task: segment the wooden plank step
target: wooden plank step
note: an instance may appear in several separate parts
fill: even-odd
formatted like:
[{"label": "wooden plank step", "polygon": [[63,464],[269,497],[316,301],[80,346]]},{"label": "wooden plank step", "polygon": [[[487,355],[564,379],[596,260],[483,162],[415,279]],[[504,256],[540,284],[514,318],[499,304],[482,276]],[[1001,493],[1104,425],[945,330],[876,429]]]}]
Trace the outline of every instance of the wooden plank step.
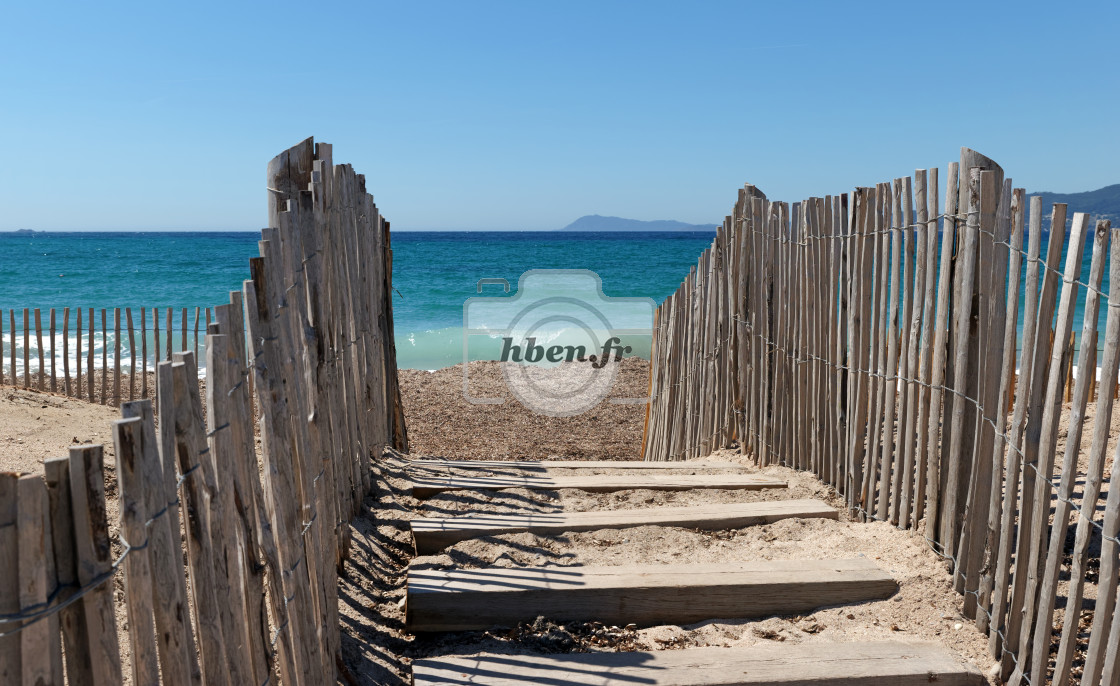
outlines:
[{"label": "wooden plank step", "polygon": [[521,686],[541,684],[552,686],[751,686],[771,685],[792,686],[927,686],[932,683],[942,686],[980,686],[987,683],[977,668],[942,647],[930,643],[866,642],[842,643],[814,642],[798,644],[768,644],[733,648],[709,647],[649,652],[601,652],[555,655],[483,655],[421,659],[413,663],[412,686],[483,684],[487,686]]},{"label": "wooden plank step", "polygon": [[838,519],[838,511],[822,501],[811,499],[764,502],[717,504],[682,507],[658,507],[633,510],[597,511],[592,512],[470,515],[450,518],[417,518],[410,522],[416,552],[420,555],[431,554],[457,542],[474,538],[510,533],[528,532],[546,534],[604,529],[619,529],[650,525],[671,526],[710,530],[739,528],[791,518],[817,518]]},{"label": "wooden plank step", "polygon": [[511,626],[543,616],[559,621],[601,621],[608,624],[649,626],[661,623],[686,624],[717,618],[751,618],[779,614],[799,614],[823,606],[886,598],[897,592],[897,583],[868,559],[763,561],[729,564],[454,569],[446,570],[410,570],[407,578],[406,627],[415,632],[487,629],[496,626]]},{"label": "wooden plank step", "polygon": [[463,460],[437,459],[413,459],[407,461],[407,467],[500,470],[546,471],[557,469],[627,469],[650,470],[739,470],[754,469],[750,464],[722,461],[664,461],[658,462],[638,460]]},{"label": "wooden plank step", "polygon": [[554,490],[568,488],[599,492],[639,489],[664,490],[715,489],[739,489],[758,490],[768,488],[786,488],[788,483],[780,480],[753,475],[634,475],[614,476],[596,475],[563,477],[543,476],[507,476],[473,477],[441,476],[412,478],[412,493],[414,497],[425,498],[441,492],[460,490],[500,490],[520,488],[539,490]]}]

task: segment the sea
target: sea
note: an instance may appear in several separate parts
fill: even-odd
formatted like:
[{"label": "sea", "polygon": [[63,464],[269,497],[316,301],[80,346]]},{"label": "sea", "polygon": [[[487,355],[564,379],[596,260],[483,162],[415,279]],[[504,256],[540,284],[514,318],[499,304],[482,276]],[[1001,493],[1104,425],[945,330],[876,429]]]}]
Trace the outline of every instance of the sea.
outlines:
[{"label": "sea", "polygon": [[[23,369],[23,309],[39,309],[45,332],[50,308],[56,308],[56,356],[61,370],[63,308],[70,307],[69,348],[72,357],[77,343],[76,309],[83,309],[82,350],[89,350],[88,309],[95,312],[94,363],[100,367],[102,347],[108,345],[111,366],[114,347],[113,308],[131,308],[137,332],[141,308],[147,313],[149,364],[155,361],[155,346],[151,333],[153,308],[160,308],[160,329],[165,327],[166,308],[173,308],[174,348],[181,346],[181,308],[188,308],[187,348],[194,348],[195,311],[228,302],[228,291],[238,289],[248,276],[248,259],[258,254],[258,232],[0,232],[0,307],[2,311],[3,369],[9,373],[12,344],[9,311],[15,311],[17,372]],[[469,298],[506,298],[504,279],[515,297],[520,277],[531,270],[589,270],[598,276],[605,299],[649,298],[656,304],[673,292],[714,237],[714,232],[522,232],[498,231],[447,232],[398,231],[392,235],[394,327],[399,368],[433,370],[461,363],[464,358],[464,313]],[[470,359],[497,359],[497,355],[471,348]],[[32,327],[30,366],[37,369],[36,339]],[[101,335],[101,310],[109,317],[107,337]],[[122,358],[128,360],[128,335],[122,332]],[[633,352],[648,357],[648,342]],[[204,341],[200,341],[200,362],[204,361]],[[43,348],[50,348],[46,332]]]},{"label": "sea", "polygon": [[[658,304],[675,290],[715,235],[711,232],[520,232],[498,231],[446,232],[400,231],[392,235],[394,323],[398,364],[400,368],[433,370],[458,364],[465,359],[497,359],[496,348],[464,350],[464,307],[481,299],[516,296],[520,279],[531,270],[591,270],[599,279],[603,299],[646,299]],[[92,338],[96,366],[100,366],[102,347],[109,346],[109,365],[114,346],[113,308],[133,308],[134,326],[139,329],[140,309],[146,309],[149,363],[154,362],[155,346],[151,336],[152,308],[160,308],[160,329],[165,327],[166,308],[172,308],[175,347],[181,345],[181,308],[188,308],[188,349],[194,347],[195,310],[228,302],[228,295],[248,277],[248,259],[257,255],[257,232],[0,232],[0,306],[4,372],[10,373],[11,346],[15,344],[17,370],[23,371],[23,310],[39,308],[45,332],[50,308],[56,308],[56,359],[61,370],[63,308],[70,307],[69,347],[72,356],[77,342],[75,310],[84,309],[82,349],[89,350],[88,310],[95,310],[97,328]],[[1088,284],[1092,246],[1087,244],[1079,280]],[[1099,318],[1098,350],[1103,347],[1106,307],[1102,301]],[[1079,337],[1085,294],[1081,288],[1074,328]],[[645,344],[635,344],[632,354],[649,357],[648,336]],[[108,335],[101,335],[101,309],[109,316]],[[122,333],[122,358],[128,360],[128,336]],[[9,330],[12,311],[16,320],[15,341]],[[31,350],[31,369],[37,368],[37,352]],[[1106,268],[1102,290],[1110,288]],[[200,362],[204,362],[204,341],[200,341]],[[565,287],[553,284],[554,296]],[[991,266],[981,264],[979,274]],[[37,346],[32,332],[30,346]]]}]

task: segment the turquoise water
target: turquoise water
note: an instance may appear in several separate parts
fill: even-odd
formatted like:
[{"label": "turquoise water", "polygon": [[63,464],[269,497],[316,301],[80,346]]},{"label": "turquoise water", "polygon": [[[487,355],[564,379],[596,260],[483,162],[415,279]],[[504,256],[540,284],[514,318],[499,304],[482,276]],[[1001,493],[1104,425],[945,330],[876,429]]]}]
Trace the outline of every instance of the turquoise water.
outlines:
[{"label": "turquoise water", "polygon": [[[567,232],[403,232],[393,235],[394,285],[399,292],[393,302],[398,360],[402,367],[436,369],[462,362],[464,302],[470,297],[505,297],[501,285],[484,285],[481,295],[478,291],[479,279],[505,279],[510,285],[510,296],[516,293],[519,276],[532,269],[588,269],[599,275],[606,298],[649,297],[658,303],[675,290],[704,250],[710,246],[714,233],[676,232],[599,233]],[[491,346],[470,349],[471,359],[493,359]],[[636,351],[648,357],[648,336],[643,349]]]},{"label": "turquoise water", "polygon": [[[133,307],[134,326],[139,327],[139,308],[145,308],[150,332],[153,306],[160,308],[160,327],[164,329],[166,308],[172,307],[175,349],[181,344],[181,308],[189,308],[188,347],[193,347],[195,308],[228,303],[228,291],[238,289],[248,274],[248,259],[257,255],[257,232],[73,233],[0,234],[0,308],[3,312],[3,366],[7,375],[10,363],[9,309],[15,309],[17,370],[22,370],[23,342],[23,308],[40,308],[44,328],[48,325],[49,308],[57,308],[56,355],[61,356],[62,307],[70,307],[70,355],[75,354],[75,308],[83,307],[83,329],[88,329],[88,308],[95,308],[96,330],[92,339],[96,366],[100,366],[102,346],[107,344],[112,365],[113,336],[112,307]],[[530,269],[589,269],[598,273],[607,297],[649,297],[658,302],[674,290],[713,237],[711,233],[399,232],[393,235],[394,263],[394,314],[399,366],[434,370],[463,361],[463,307],[468,297],[477,296],[478,279],[505,278],[515,292],[518,276]],[[104,342],[100,333],[102,308],[108,309],[109,332]],[[31,332],[31,367],[36,369],[35,335]],[[502,295],[500,286],[486,286],[484,296]],[[148,358],[154,362],[154,343],[149,333]],[[89,349],[90,336],[82,335],[82,351]],[[122,347],[127,360],[127,335],[122,332]]]},{"label": "turquoise water", "polygon": [[[147,326],[152,329],[152,307],[160,307],[160,327],[164,329],[166,308],[172,307],[175,349],[181,341],[181,308],[189,308],[188,347],[193,347],[194,309],[228,302],[228,291],[238,289],[248,273],[248,259],[257,254],[257,232],[197,233],[0,233],[0,308],[3,312],[3,364],[6,375],[10,370],[9,309],[15,309],[17,369],[23,369],[22,308],[41,308],[43,327],[47,327],[50,308],[57,308],[56,355],[61,356],[62,307],[70,307],[70,352],[75,351],[75,308],[83,307],[83,328],[88,331],[88,308],[95,308],[96,331],[92,339],[96,366],[100,366],[102,345],[108,344],[112,360],[113,336],[112,307],[133,307],[134,325],[139,328],[139,308],[147,308]],[[647,297],[659,302],[674,291],[712,239],[711,233],[427,232],[400,232],[393,235],[395,330],[400,367],[434,369],[455,364],[463,360],[463,318],[466,299],[478,296],[479,279],[506,279],[515,295],[519,276],[531,269],[589,269],[599,274],[606,297]],[[1088,282],[1092,245],[1086,245],[1080,280]],[[482,297],[503,297],[501,285],[484,285]],[[101,334],[101,308],[108,309],[109,333],[104,342]],[[491,350],[471,346],[470,357],[493,359]],[[1075,329],[1080,334],[1084,290],[1080,293]],[[1102,344],[1106,307],[1101,306],[1099,348]],[[149,359],[154,361],[154,343],[149,333]],[[91,337],[84,333],[81,346],[88,351]],[[127,335],[122,335],[123,358],[127,359]],[[648,354],[648,344],[635,346],[638,354]],[[1106,269],[1103,290],[1110,288]],[[32,350],[32,367],[38,366]]]}]

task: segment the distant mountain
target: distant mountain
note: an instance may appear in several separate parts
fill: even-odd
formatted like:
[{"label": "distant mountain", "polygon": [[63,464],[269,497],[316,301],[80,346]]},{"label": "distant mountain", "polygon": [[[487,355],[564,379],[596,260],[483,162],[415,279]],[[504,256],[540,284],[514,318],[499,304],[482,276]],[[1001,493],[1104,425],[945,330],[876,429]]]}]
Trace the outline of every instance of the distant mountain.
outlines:
[{"label": "distant mountain", "polygon": [[1090,214],[1092,220],[1103,219],[1110,219],[1115,226],[1120,220],[1120,184],[1114,184],[1097,190],[1077,193],[1027,192],[1028,197],[1034,195],[1041,195],[1043,200],[1043,217],[1048,221],[1052,203],[1068,203],[1071,218],[1073,212],[1085,212]]},{"label": "distant mountain", "polygon": [[[1068,203],[1071,219],[1074,212],[1085,212],[1090,214],[1092,220],[1105,219],[1111,220],[1114,226],[1120,226],[1120,184],[1113,184],[1097,190],[1073,193],[1058,193],[1043,191],[1028,191],[1026,196],[1042,195],[1044,227],[1048,227],[1052,203]],[[695,225],[673,220],[661,220],[647,221],[600,215],[585,215],[564,227],[562,231],[715,231],[718,225],[712,224]]]},{"label": "distant mountain", "polygon": [[659,220],[647,221],[600,215],[585,215],[564,227],[562,231],[715,231],[717,226],[713,224],[695,225],[673,220]]}]

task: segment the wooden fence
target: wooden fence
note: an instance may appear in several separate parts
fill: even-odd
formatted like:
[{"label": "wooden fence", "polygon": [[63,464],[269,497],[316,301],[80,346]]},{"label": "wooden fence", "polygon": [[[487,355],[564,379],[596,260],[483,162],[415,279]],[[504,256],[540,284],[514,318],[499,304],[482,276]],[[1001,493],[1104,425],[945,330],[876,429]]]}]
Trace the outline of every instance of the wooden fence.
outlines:
[{"label": "wooden fence", "polygon": [[34,308],[8,309],[7,327],[0,338],[0,384],[64,394],[69,397],[118,406],[122,401],[154,397],[154,387],[150,387],[148,376],[162,360],[171,360],[173,353],[191,350],[199,361],[203,361],[205,335],[212,320],[212,308],[122,308],[72,308],[44,309]]},{"label": "wooden fence", "polygon": [[[392,330],[389,229],[352,167],[332,164],[331,146],[308,139],[271,161],[268,170],[270,223],[242,291],[231,292],[229,304],[216,307],[205,334],[207,371],[204,412],[193,351],[180,352],[157,365],[156,403],[145,399],[122,404],[123,419],[114,424],[120,540],[110,540],[101,446],[73,446],[69,457],[46,461],[44,475],[0,474],[0,683],[117,685],[127,673],[132,684],[335,684],[341,662],[336,572],[348,551],[348,522],[358,511],[370,484],[370,457],[387,444],[408,448],[397,389]],[[117,610],[127,612],[127,632],[118,636]],[[120,573],[124,587],[115,595],[112,581]]]},{"label": "wooden fence", "polygon": [[[939,211],[937,169],[838,196],[810,199],[792,205],[768,200],[755,186],[745,186],[709,250],[657,312],[649,405],[643,449],[646,460],[678,460],[736,446],[763,465],[782,464],[812,472],[837,489],[855,516],[915,530],[951,565],[955,587],[964,595],[964,613],[989,635],[992,653],[1009,683],[1110,684],[1120,683],[1120,613],[1116,613],[1120,519],[1120,488],[1101,489],[1119,475],[1120,461],[1107,450],[1120,360],[1120,230],[1075,213],[1067,233],[1067,206],[1050,208],[1052,232],[1043,258],[1044,209],[1038,196],[1028,200],[993,161],[965,148],[960,162],[949,165],[943,210]],[[1080,329],[1076,368],[1087,371],[1073,376],[1073,332]],[[1095,408],[1089,404],[1099,363],[1100,377]],[[1097,331],[1100,308],[1107,308],[1106,330]],[[1082,258],[1091,252],[1088,276],[1083,276]],[[1097,334],[1103,335],[1103,353],[1097,361]],[[1024,309],[1021,338],[1018,333],[1020,301]]]}]

